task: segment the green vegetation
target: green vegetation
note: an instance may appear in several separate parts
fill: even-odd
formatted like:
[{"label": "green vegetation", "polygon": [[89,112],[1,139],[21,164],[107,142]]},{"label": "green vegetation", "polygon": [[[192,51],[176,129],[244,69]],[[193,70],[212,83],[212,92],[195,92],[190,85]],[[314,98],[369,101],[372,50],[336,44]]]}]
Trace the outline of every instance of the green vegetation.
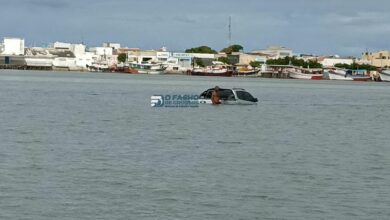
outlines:
[{"label": "green vegetation", "polygon": [[270,65],[290,65],[302,67],[307,68],[307,67],[312,68],[322,68],[322,64],[321,64],[316,61],[308,60],[310,61],[305,61],[302,59],[298,59],[294,56],[295,57],[288,57],[276,59],[267,60],[267,64]]},{"label": "green vegetation", "polygon": [[254,67],[252,68],[257,68],[261,67],[262,63],[258,61],[251,61],[250,64],[250,66]]},{"label": "green vegetation", "polygon": [[125,63],[127,60],[127,54],[123,53],[122,53],[118,55],[117,59],[119,63]]},{"label": "green vegetation", "polygon": [[364,69],[368,71],[373,71],[377,70],[377,67],[366,64],[360,64],[354,63],[350,65],[348,64],[343,64],[339,63],[341,64],[335,64],[335,67],[347,69]]},{"label": "green vegetation", "polygon": [[188,49],[185,50],[185,53],[200,53],[213,54],[217,54],[218,52],[214,50],[207,46],[199,46],[201,47],[197,47]]},{"label": "green vegetation", "polygon": [[239,45],[235,44],[221,50],[221,52],[228,54],[230,54],[234,52],[238,52],[244,49],[243,48],[241,45]]},{"label": "green vegetation", "polygon": [[230,62],[228,58],[226,57],[219,57],[217,60],[221,62],[226,64],[230,64]]},{"label": "green vegetation", "polygon": [[198,58],[194,58],[193,60],[196,65],[201,67],[205,67],[204,63],[203,63],[202,59]]}]

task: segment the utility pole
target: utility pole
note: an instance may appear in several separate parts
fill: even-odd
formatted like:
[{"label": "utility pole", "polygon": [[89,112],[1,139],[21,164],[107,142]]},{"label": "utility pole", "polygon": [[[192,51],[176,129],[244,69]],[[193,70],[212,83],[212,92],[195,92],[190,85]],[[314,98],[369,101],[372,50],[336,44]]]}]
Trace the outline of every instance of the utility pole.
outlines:
[{"label": "utility pole", "polygon": [[231,20],[231,16],[229,16],[229,23],[228,27],[229,31],[228,35],[229,41],[229,46],[231,46],[232,38],[232,31]]}]

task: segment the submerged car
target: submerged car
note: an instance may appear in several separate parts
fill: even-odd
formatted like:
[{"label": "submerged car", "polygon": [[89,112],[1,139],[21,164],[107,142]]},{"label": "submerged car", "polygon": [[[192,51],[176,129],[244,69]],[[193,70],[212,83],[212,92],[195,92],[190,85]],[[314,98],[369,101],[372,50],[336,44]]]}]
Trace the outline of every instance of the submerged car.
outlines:
[{"label": "submerged car", "polygon": [[[219,90],[220,96],[220,100],[221,104],[238,105],[252,105],[257,103],[258,99],[253,97],[251,94],[244,89],[238,88],[228,89],[224,89],[220,88]],[[212,88],[207,90],[200,94],[199,99],[199,103],[202,104],[212,104],[211,97],[214,90],[214,88]]]}]

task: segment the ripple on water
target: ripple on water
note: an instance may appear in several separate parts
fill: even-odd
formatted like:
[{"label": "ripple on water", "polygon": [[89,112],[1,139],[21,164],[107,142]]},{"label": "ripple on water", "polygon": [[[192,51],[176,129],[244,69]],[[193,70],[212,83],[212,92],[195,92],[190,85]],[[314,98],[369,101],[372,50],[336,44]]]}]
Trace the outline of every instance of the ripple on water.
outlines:
[{"label": "ripple on water", "polygon": [[[390,123],[387,113],[390,102],[390,87],[379,84],[361,84],[324,82],[230,78],[183,77],[104,74],[94,74],[0,71],[0,100],[2,100],[0,122],[0,219],[91,219],[99,217],[103,219],[329,219],[389,219],[390,211],[389,162],[388,134]],[[256,107],[236,106],[203,107],[191,109],[150,109],[150,94],[192,93],[198,94],[212,84],[247,88],[254,96],[266,99]]]},{"label": "ripple on water", "polygon": [[244,143],[237,141],[218,141],[215,143],[222,144],[228,144],[237,145],[241,145]]}]

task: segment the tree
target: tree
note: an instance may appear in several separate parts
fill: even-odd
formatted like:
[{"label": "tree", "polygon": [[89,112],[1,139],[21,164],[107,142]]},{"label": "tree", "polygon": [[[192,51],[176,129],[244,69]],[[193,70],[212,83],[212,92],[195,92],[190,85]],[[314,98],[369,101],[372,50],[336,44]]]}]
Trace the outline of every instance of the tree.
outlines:
[{"label": "tree", "polygon": [[377,70],[377,67],[366,64],[358,64],[354,62],[355,63],[350,64],[340,63],[333,65],[336,67],[346,69],[364,69],[369,71],[373,71]]},{"label": "tree", "polygon": [[213,54],[217,54],[217,51],[214,50],[207,46],[199,46],[201,47],[197,47],[188,49],[185,50],[186,53],[200,53]]},{"label": "tree", "polygon": [[273,59],[267,60],[267,64],[272,65],[290,65],[307,68],[307,67],[312,68],[322,68],[322,64],[318,63],[318,61],[314,60],[305,61],[302,59],[298,59],[294,56],[292,57],[288,57],[288,56],[286,57],[277,59]]},{"label": "tree", "polygon": [[194,62],[197,66],[204,67],[205,66],[201,58],[194,58]]},{"label": "tree", "polygon": [[233,44],[235,45],[230,45],[230,46],[221,50],[221,52],[228,54],[230,54],[234,52],[238,52],[244,49],[243,48],[241,45]]},{"label": "tree", "polygon": [[226,64],[230,64],[230,62],[228,58],[226,57],[219,57],[217,60],[221,62]]},{"label": "tree", "polygon": [[250,66],[254,67],[252,68],[257,68],[261,67],[261,62],[257,61],[251,61],[250,64]]},{"label": "tree", "polygon": [[118,55],[117,59],[119,63],[125,63],[127,60],[127,54],[123,53],[122,53]]}]

